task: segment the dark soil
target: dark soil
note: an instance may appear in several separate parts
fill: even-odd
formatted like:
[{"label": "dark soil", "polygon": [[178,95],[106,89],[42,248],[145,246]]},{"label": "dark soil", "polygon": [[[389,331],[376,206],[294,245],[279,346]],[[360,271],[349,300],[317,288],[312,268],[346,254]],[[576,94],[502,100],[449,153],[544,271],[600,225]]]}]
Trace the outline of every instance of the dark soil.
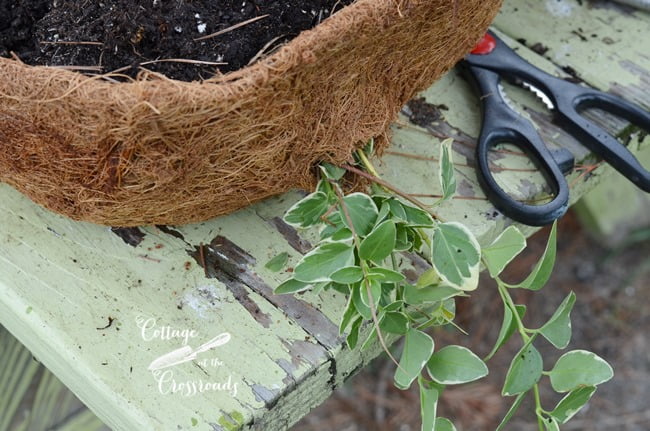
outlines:
[{"label": "dark soil", "polygon": [[[302,31],[311,28],[353,0],[115,0],[81,2],[76,0],[0,0],[0,56],[9,56],[12,51],[25,63],[37,65],[78,66],[84,71],[104,73],[126,68],[119,72],[134,76],[143,68],[164,74],[171,78],[189,81],[208,78],[217,73],[224,73],[242,68],[261,51],[265,53],[296,36]],[[268,16],[221,35],[201,40],[195,40],[264,14]]]}]

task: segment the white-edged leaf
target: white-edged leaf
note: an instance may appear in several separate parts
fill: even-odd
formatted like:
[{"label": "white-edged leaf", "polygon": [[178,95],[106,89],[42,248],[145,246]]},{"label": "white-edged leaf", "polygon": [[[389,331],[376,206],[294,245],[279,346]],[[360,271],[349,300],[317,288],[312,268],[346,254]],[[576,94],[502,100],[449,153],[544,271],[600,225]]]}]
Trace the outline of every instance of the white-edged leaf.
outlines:
[{"label": "white-edged leaf", "polygon": [[589,401],[597,389],[595,386],[584,386],[573,390],[566,395],[563,399],[559,401],[554,410],[550,413],[560,424],[564,424],[582,409]]},{"label": "white-edged leaf", "polygon": [[516,395],[527,391],[532,388],[534,384],[538,382],[543,372],[543,363],[541,355],[532,344],[527,344],[518,352],[511,362],[509,369],[506,376],[504,386],[501,393],[505,396]]},{"label": "white-edged leaf", "polygon": [[279,295],[280,294],[286,294],[295,293],[307,290],[313,287],[312,283],[307,283],[296,280],[294,278],[290,278],[275,288],[274,293]]},{"label": "white-edged leaf", "polygon": [[571,338],[571,325],[570,314],[576,299],[574,292],[571,292],[563,301],[548,322],[543,325],[539,330],[540,334],[546,338],[549,342],[559,349],[563,349],[567,347]]},{"label": "white-edged leaf", "polygon": [[505,426],[512,418],[519,408],[527,392],[521,392],[515,399],[515,400],[496,429],[495,431],[502,431]]},{"label": "white-edged leaf", "polygon": [[331,281],[331,274],[345,267],[352,266],[354,262],[354,251],[352,246],[348,244],[339,242],[333,242],[331,243],[324,243],[304,256],[296,266],[295,265],[293,276],[296,280],[310,283]]},{"label": "white-edged leaf", "polygon": [[355,233],[359,236],[364,237],[370,232],[375,224],[378,214],[378,210],[375,203],[368,195],[356,192],[346,196],[343,199],[343,204],[346,210],[341,212],[341,219],[346,226],[350,228],[347,214],[351,220]]},{"label": "white-edged leaf", "polygon": [[406,285],[404,288],[404,300],[407,304],[414,305],[426,303],[432,303],[442,301],[459,295],[463,292],[455,288],[447,286],[431,286],[420,288],[410,285]]},{"label": "white-edged leaf", "polygon": [[450,138],[443,141],[440,146],[439,171],[439,180],[442,190],[442,200],[446,200],[452,197],[456,191],[456,182],[453,163],[452,150],[453,139]]},{"label": "white-edged leaf", "polygon": [[370,309],[368,305],[366,305],[362,299],[361,293],[362,287],[362,283],[355,283],[352,287],[351,296],[354,306],[359,314],[365,319],[368,320],[372,319],[372,314]]},{"label": "white-edged leaf", "polygon": [[347,171],[344,169],[336,166],[326,162],[322,162],[319,167],[323,173],[325,177],[332,180],[337,181],[343,177]]},{"label": "white-edged leaf", "polygon": [[394,311],[389,311],[384,314],[381,319],[379,323],[380,329],[384,332],[403,335],[407,333],[409,326],[409,321],[406,315],[400,312]]},{"label": "white-edged leaf", "polygon": [[542,420],[543,424],[544,422],[545,430],[548,431],[560,431],[559,425],[557,421],[554,417],[550,416],[552,417],[543,417]]},{"label": "white-edged leaf", "polygon": [[401,389],[407,389],[418,376],[421,372],[434,350],[434,343],[432,338],[424,332],[411,328],[405,336],[404,348],[394,378],[395,385]]},{"label": "white-edged leaf", "polygon": [[326,194],[320,191],[318,191],[307,196],[296,203],[284,214],[284,221],[290,225],[299,228],[305,228],[317,224],[321,221],[320,217],[326,213],[330,205]]},{"label": "white-edged leaf", "polygon": [[349,294],[345,310],[340,322],[339,323],[339,335],[343,334],[349,325],[359,314],[354,304],[352,292]]},{"label": "white-edged leaf", "polygon": [[357,266],[351,266],[349,267],[341,268],[330,275],[331,280],[337,283],[344,284],[351,284],[362,280],[363,276],[363,272],[361,268]]},{"label": "white-edged leaf", "polygon": [[480,255],[480,247],[473,234],[462,224],[455,222],[439,223],[435,230],[432,243],[432,260],[433,266],[444,283],[461,290],[470,291],[476,289],[478,282]]},{"label": "white-edged leaf", "polygon": [[441,417],[437,417],[435,423],[435,431],[456,431],[456,428],[452,422],[448,419]]},{"label": "white-edged leaf", "polygon": [[519,253],[525,249],[526,245],[526,237],[514,226],[510,226],[499,235],[490,246],[482,249],[482,255],[490,274],[493,278],[498,276],[502,271]]},{"label": "white-edged leaf", "polygon": [[446,385],[450,385],[466,383],[482,378],[488,374],[488,369],[485,363],[476,355],[467,348],[460,346],[451,345],[445,347],[433,354],[427,364],[427,370],[432,379],[438,383]]},{"label": "white-edged leaf", "polygon": [[552,224],[552,227],[545,250],[542,256],[535,266],[530,275],[522,282],[516,285],[510,286],[511,287],[523,288],[531,290],[538,290],[542,288],[550,278],[555,261],[556,255],[557,220]]},{"label": "white-edged leaf", "polygon": [[360,316],[354,320],[352,324],[349,332],[346,338],[346,342],[350,349],[354,349],[357,345],[360,332],[361,325],[364,319]]},{"label": "white-edged leaf", "polygon": [[376,267],[372,268],[368,271],[368,277],[375,280],[379,281],[383,283],[396,283],[404,280],[405,276],[398,272],[386,268]]},{"label": "white-edged leaf", "polygon": [[386,220],[373,229],[362,241],[359,248],[359,258],[365,260],[370,260],[377,263],[381,262],[389,256],[395,247],[396,237],[396,228],[395,223],[391,220]]},{"label": "white-edged leaf", "polygon": [[[514,318],[513,312],[507,305],[504,310],[504,316],[499,334],[492,350],[485,359],[487,361],[497,352],[499,348],[505,344],[517,328],[516,320]],[[515,305],[518,314],[520,319],[523,319],[526,311],[526,305]]]},{"label": "white-edged leaf", "polygon": [[422,288],[430,286],[434,286],[439,284],[441,280],[440,277],[435,269],[431,268],[426,271],[420,275],[415,285],[418,288]]},{"label": "white-edged leaf", "polygon": [[407,204],[402,204],[402,206],[406,216],[406,221],[408,226],[416,228],[430,228],[434,226],[434,222],[432,216],[428,213],[422,209],[411,206]]},{"label": "white-edged leaf", "polygon": [[437,405],[439,397],[439,392],[438,388],[428,385],[426,381],[421,377],[419,377],[418,381],[420,396],[420,405],[422,426],[421,427],[421,431],[439,431],[436,425]]},{"label": "white-edged leaf", "polygon": [[[362,302],[369,308],[373,302],[375,310],[379,304],[381,297],[382,290],[381,285],[378,281],[372,280],[369,279],[366,283],[365,279],[361,284],[360,291],[360,297]],[[370,289],[367,288],[369,284]],[[370,293],[371,297],[368,297]]]},{"label": "white-edged leaf", "polygon": [[566,353],[560,357],[553,368],[549,373],[551,385],[556,392],[569,392],[581,386],[595,386],[610,380],[613,376],[613,371],[611,366],[603,359],[592,352],[581,350],[575,350]]}]

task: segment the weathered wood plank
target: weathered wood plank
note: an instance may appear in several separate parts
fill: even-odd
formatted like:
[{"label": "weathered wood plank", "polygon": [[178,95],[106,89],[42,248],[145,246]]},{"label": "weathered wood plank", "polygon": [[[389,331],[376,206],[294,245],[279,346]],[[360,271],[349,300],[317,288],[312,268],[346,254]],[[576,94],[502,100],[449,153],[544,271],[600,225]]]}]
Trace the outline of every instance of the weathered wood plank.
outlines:
[{"label": "weathered wood plank", "polygon": [[[311,247],[314,232],[296,232],[281,222],[281,214],[302,195],[297,192],[274,198],[229,216],[182,227],[146,227],[125,231],[69,221],[38,207],[4,184],[0,189],[3,206],[0,212],[0,321],[113,429],[285,429],[327,397],[333,389],[379,352],[378,345],[363,353],[344,348],[336,327],[346,301],[338,293],[304,294],[297,299],[272,295],[272,289],[287,276],[286,272],[273,273],[263,266],[278,253],[289,253],[289,268]],[[393,146],[378,165],[385,179],[410,193],[438,195],[436,160],[442,139],[453,136],[460,196],[438,209],[443,219],[463,221],[485,243],[512,222],[502,216],[483,198],[473,167],[474,140],[480,124],[478,100],[466,82],[454,71],[421,95],[432,115],[416,117],[407,109],[394,126]],[[509,0],[495,26],[517,40],[525,30],[529,41],[544,39],[550,61],[508,38],[524,56],[552,73],[562,74],[556,63],[600,88],[616,90],[638,88],[635,98],[648,97],[650,85],[643,72],[650,69],[647,54],[637,57],[638,33],[619,32],[610,53],[616,60],[603,57],[607,76],[624,78],[598,80],[590,57],[574,55],[572,49],[594,53],[603,47],[594,40],[565,40],[572,29],[568,19],[558,29],[547,24],[553,16],[539,0]],[[224,388],[186,397],[160,391],[154,375],[147,369],[154,359],[183,345],[182,339],[144,340],[137,318],[155,319],[157,326],[196,331],[187,344],[194,348],[223,331],[232,334],[230,342],[189,362],[170,367],[177,382],[221,382]],[[586,150],[550,123],[551,116],[529,93],[509,87],[511,98],[537,123],[544,138],[552,145],[567,146],[584,158]],[[648,18],[611,9],[591,9],[596,3],[562,1],[552,3],[569,4],[586,28],[595,19],[623,28],[637,28]],[[571,176],[573,201],[612,171],[603,166],[585,180]],[[499,175],[517,191],[532,194],[537,190],[525,184],[526,177],[504,170]],[[526,167],[516,156],[497,160],[504,165]]]}]

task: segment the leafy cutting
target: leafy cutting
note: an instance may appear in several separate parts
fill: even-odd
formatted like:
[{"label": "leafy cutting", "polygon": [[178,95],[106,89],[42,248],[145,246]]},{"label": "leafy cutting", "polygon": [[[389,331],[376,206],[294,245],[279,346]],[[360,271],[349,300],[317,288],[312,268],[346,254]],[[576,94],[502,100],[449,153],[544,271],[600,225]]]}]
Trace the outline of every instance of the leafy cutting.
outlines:
[{"label": "leafy cutting", "polygon": [[[468,383],[485,377],[489,372],[486,362],[516,333],[521,340],[521,348],[511,361],[502,390],[502,395],[516,397],[497,430],[503,429],[529,393],[533,394],[539,430],[558,430],[590,400],[598,385],[610,379],[613,374],[609,364],[593,353],[580,349],[563,354],[550,371],[544,371],[544,360],[534,344],[539,334],[558,349],[567,348],[571,337],[570,314],[577,298],[573,292],[568,295],[545,324],[537,329],[527,328],[523,322],[527,308],[513,301],[510,291],[516,289],[541,290],[550,278],[556,257],[556,225],[553,225],[545,251],[529,276],[517,284],[507,284],[499,278],[500,273],[526,246],[526,237],[514,226],[510,226],[489,245],[481,247],[471,231],[461,223],[441,220],[432,208],[452,198],[456,189],[451,144],[450,139],[441,145],[439,178],[442,196],[434,205],[428,206],[381,179],[365,154],[372,151],[372,141],[365,151],[356,151],[355,162],[339,167],[321,164],[322,177],[315,191],[292,206],[285,215],[285,221],[296,228],[318,230],[319,242],[295,265],[291,277],[275,289],[277,293],[294,293],[309,289],[326,290],[333,289],[346,295],[348,299],[339,327],[350,349],[364,349],[378,341],[396,366],[394,385],[407,390],[416,380],[419,388],[423,431],[455,430],[451,420],[437,416],[437,403],[446,386]],[[483,360],[467,347],[451,345],[436,349],[435,341],[426,330],[435,326],[455,325],[455,299],[477,289],[481,266],[485,267],[496,282],[498,294],[504,305],[503,322],[493,349]],[[430,268],[413,280],[405,276],[399,263],[404,252],[418,254],[429,262]],[[567,395],[550,411],[542,409],[538,386],[544,377],[548,377],[552,388]],[[342,183],[346,171],[371,181],[370,193],[355,192],[345,195]],[[398,361],[389,348],[389,341],[404,336],[403,348]],[[266,266],[273,270],[287,263],[284,256],[271,260]]]}]

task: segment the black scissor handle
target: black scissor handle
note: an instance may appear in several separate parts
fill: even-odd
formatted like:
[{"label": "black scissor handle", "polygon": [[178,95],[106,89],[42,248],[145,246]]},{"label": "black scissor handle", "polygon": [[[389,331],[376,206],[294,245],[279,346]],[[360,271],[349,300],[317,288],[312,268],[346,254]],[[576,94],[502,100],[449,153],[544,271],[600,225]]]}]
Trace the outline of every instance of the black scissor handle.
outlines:
[{"label": "black scissor handle", "polygon": [[575,137],[585,146],[600,157],[645,192],[650,192],[650,171],[644,168],[634,155],[614,137],[600,127],[581,115],[582,110],[593,108],[597,108],[615,115],[626,120],[632,124],[650,132],[650,113],[643,110],[639,107],[622,99],[600,91],[573,85],[562,81],[558,93],[555,97],[557,102],[556,116],[558,123]]},{"label": "black scissor handle", "polygon": [[495,47],[490,53],[483,55],[468,55],[464,61],[473,66],[494,71],[505,77],[522,80],[533,85],[547,95],[555,106],[554,114],[557,122],[594,153],[602,158],[644,191],[650,192],[650,172],[643,167],[632,153],[615,138],[598,126],[582,116],[579,112],[588,108],[598,108],[618,116],[650,132],[650,113],[633,104],[615,96],[593,89],[574,84],[551,75],[532,65],[522,58],[493,33],[488,32],[495,42]]},{"label": "black scissor handle", "polygon": [[[569,196],[569,188],[560,165],[572,168],[572,160],[557,161],[548,149],[531,123],[510,108],[499,94],[498,86],[500,78],[498,74],[491,71],[470,66],[469,69],[476,82],[481,95],[483,111],[483,123],[476,150],[479,182],[490,201],[505,215],[519,222],[534,226],[545,225],[562,216],[568,210]],[[490,150],[500,143],[509,143],[525,151],[541,172],[550,186],[555,197],[550,202],[540,205],[527,204],[517,200],[504,191],[495,179],[490,167],[489,156]]]}]

